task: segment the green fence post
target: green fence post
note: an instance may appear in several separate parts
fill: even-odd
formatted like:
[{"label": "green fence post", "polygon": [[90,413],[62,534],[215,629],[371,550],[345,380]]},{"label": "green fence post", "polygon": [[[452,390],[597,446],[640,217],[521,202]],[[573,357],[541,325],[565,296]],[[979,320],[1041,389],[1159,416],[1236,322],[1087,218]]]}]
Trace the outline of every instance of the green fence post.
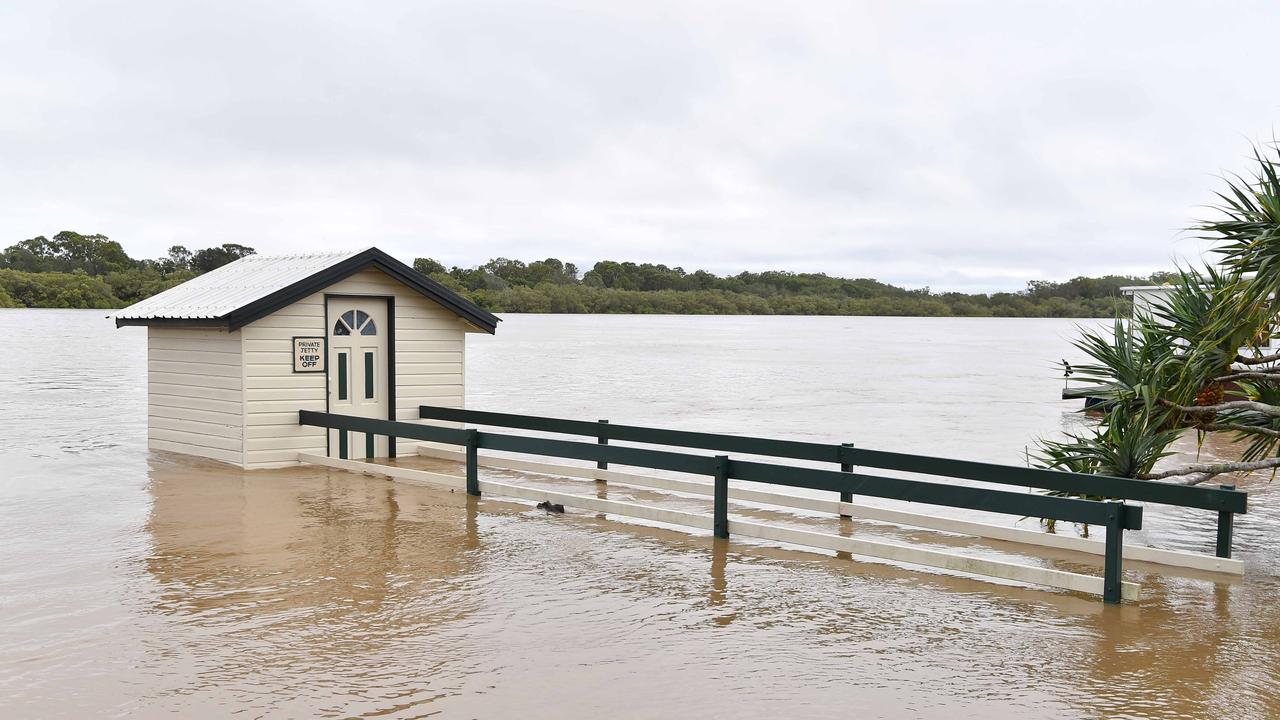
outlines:
[{"label": "green fence post", "polygon": [[345,430],[338,430],[339,444],[339,458],[344,460],[349,458],[348,444],[349,442],[349,432]]},{"label": "green fence post", "polygon": [[713,523],[713,533],[715,537],[725,539],[729,538],[727,510],[728,500],[729,456],[725,455],[719,455],[715,457],[716,466],[714,480]]},{"label": "green fence post", "polygon": [[1124,502],[1110,502],[1108,510],[1105,544],[1104,585],[1103,599],[1105,603],[1116,604],[1121,602],[1123,527],[1122,519],[1124,510]]},{"label": "green fence post", "polygon": [[[1216,550],[1216,557],[1230,558],[1232,553],[1234,512],[1226,511],[1219,511],[1218,516]],[[1220,485],[1222,490],[1236,490],[1235,485]]]},{"label": "green fence post", "polygon": [[[842,443],[840,470],[843,472],[852,472],[854,466],[850,463],[843,462],[843,448],[849,447],[850,448],[855,445],[852,443]],[[839,495],[840,502],[848,503],[852,502],[853,497],[851,492],[842,491]],[[853,517],[842,512],[838,514],[842,518],[849,518]]]},{"label": "green fence post", "polygon": [[470,428],[467,432],[466,453],[466,491],[468,495],[477,497],[481,495],[478,480],[478,431]]},{"label": "green fence post", "polygon": [[[603,427],[597,437],[597,443],[600,445],[608,445],[608,438],[603,433]],[[597,469],[604,470],[608,470],[608,462],[603,460],[599,460],[596,465]],[[609,423],[607,419],[601,419],[596,422],[602,425]],[[606,482],[602,479],[597,479],[601,482]]]},{"label": "green fence post", "polygon": [[373,459],[376,454],[376,445],[375,434],[370,432],[365,432],[365,460]]}]

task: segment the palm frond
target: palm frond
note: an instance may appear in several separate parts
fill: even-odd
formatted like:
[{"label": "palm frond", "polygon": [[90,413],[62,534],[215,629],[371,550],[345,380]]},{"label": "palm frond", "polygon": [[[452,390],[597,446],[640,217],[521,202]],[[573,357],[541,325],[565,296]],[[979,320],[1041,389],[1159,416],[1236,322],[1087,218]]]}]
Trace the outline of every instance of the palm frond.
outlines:
[{"label": "palm frond", "polygon": [[1280,144],[1273,142],[1252,148],[1255,170],[1253,176],[1232,175],[1226,178],[1227,191],[1218,193],[1220,202],[1212,207],[1221,215],[1217,219],[1201,222],[1193,228],[1201,238],[1215,243],[1213,250],[1221,256],[1224,264],[1238,274],[1257,273],[1249,293],[1261,298],[1280,291]]}]

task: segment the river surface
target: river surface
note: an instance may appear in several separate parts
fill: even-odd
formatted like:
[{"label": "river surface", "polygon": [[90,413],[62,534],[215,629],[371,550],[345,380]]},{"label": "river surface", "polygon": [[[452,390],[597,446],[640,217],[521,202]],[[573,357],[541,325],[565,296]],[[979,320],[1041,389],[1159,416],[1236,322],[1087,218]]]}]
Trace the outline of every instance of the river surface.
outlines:
[{"label": "river surface", "polygon": [[[551,516],[524,503],[463,495],[318,469],[248,472],[146,450],[145,329],[115,329],[103,311],[0,311],[0,615],[0,716],[7,718],[165,717],[594,718],[708,717],[1280,718],[1280,496],[1268,477],[1246,478],[1251,512],[1237,521],[1236,552],[1248,565],[1244,579],[1176,574],[1130,562],[1126,578],[1143,583],[1143,600],[1114,607],[1082,595],[751,542],[713,542],[708,536],[579,513]],[[467,403],[473,408],[856,444],[863,447],[1017,464],[1031,441],[1082,425],[1077,403],[1060,401],[1059,357],[1071,359],[1072,320],[518,315],[505,317],[496,336],[468,338]],[[1212,553],[1212,514],[1149,506],[1135,542]],[[839,520],[759,509],[743,511],[802,526],[824,527]],[[1004,557],[1012,550],[979,544],[974,552]]]}]

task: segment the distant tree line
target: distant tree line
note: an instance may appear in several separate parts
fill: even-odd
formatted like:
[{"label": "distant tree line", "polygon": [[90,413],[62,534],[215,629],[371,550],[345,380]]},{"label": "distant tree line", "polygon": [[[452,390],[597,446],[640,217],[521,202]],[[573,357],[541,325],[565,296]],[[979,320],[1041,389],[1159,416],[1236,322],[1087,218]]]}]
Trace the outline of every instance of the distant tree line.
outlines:
[{"label": "distant tree line", "polygon": [[0,307],[77,308],[117,308],[133,303],[254,252],[253,248],[237,244],[228,244],[192,251],[178,244],[170,248],[168,256],[160,259],[132,259],[119,244],[102,234],[83,235],[72,231],[63,231],[50,238],[40,236],[16,243],[0,252]]},{"label": "distant tree line", "polygon": [[[474,268],[450,267],[428,257],[414,260],[414,268],[493,312],[855,315],[1048,317],[1114,317],[1129,304],[1118,291],[1124,285],[1161,283],[1171,279],[1169,272],[1143,276],[1078,277],[1064,282],[1031,281],[1024,291],[989,294],[935,293],[928,288],[907,289],[865,278],[839,278],[820,273],[746,272],[726,276],[651,263],[599,261],[584,273],[575,265],[553,258],[528,262],[498,257]],[[66,230],[50,238],[42,236],[19,242],[0,252],[0,307],[116,308],[133,303],[256,251],[241,244],[226,244],[192,251],[182,246],[172,246],[166,258],[132,259],[118,243],[101,234],[85,235]]]},{"label": "distant tree line", "polygon": [[1097,278],[1079,277],[1063,282],[1033,281],[1021,292],[982,293],[932,292],[929,288],[907,289],[866,278],[839,278],[820,273],[796,273],[783,271],[747,272],[722,277],[701,269],[691,272],[661,264],[601,261],[581,275],[576,265],[553,258],[530,262],[499,258],[473,268],[448,267],[433,259],[417,258],[414,268],[493,312],[868,315],[1047,317],[1114,317],[1129,306],[1118,290],[1125,285],[1158,284],[1170,280],[1172,273],[1155,273],[1147,277],[1111,275]]}]

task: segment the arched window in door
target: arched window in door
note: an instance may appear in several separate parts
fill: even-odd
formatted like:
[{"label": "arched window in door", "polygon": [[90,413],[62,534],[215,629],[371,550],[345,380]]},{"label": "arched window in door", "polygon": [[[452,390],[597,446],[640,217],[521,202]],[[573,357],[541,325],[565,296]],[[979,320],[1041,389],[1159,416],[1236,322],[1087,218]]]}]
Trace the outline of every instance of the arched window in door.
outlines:
[{"label": "arched window in door", "polygon": [[341,315],[334,325],[333,334],[337,336],[343,336],[355,334],[367,336],[375,336],[377,331],[375,322],[367,313],[357,310],[349,310]]}]

